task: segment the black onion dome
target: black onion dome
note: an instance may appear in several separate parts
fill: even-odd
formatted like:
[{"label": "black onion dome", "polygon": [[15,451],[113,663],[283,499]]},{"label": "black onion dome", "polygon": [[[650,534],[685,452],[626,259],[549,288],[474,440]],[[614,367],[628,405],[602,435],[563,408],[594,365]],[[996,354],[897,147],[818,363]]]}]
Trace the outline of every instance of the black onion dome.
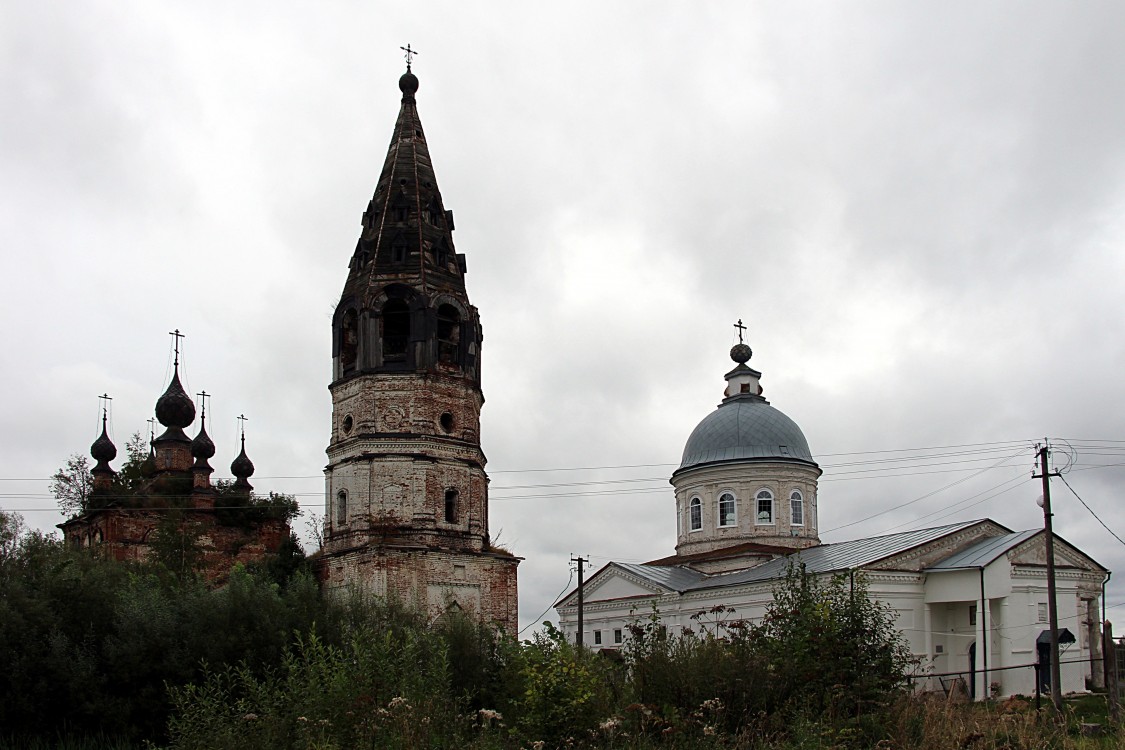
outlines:
[{"label": "black onion dome", "polygon": [[155,412],[157,418],[163,426],[170,427],[185,428],[193,422],[196,412],[195,404],[182,387],[179,379],[177,370],[174,374],[171,382],[165,392],[157,401]]},{"label": "black onion dome", "polygon": [[192,441],[191,446],[191,454],[194,458],[206,460],[214,456],[216,452],[215,445],[206,432],[205,424],[201,424],[199,432]]},{"label": "black onion dome", "polygon": [[253,464],[246,454],[245,447],[245,441],[243,437],[241,452],[232,463],[230,469],[234,476],[239,479],[245,479],[253,475],[255,468]]},{"label": "black onion dome", "polygon": [[107,434],[106,427],[106,421],[103,417],[103,428],[100,435],[91,446],[90,451],[92,457],[100,464],[107,463],[115,459],[117,454],[117,450],[114,444]]},{"label": "black onion dome", "polygon": [[733,346],[730,352],[731,359],[737,363],[744,364],[752,357],[752,349],[746,344],[741,342]]},{"label": "black onion dome", "polygon": [[417,77],[409,70],[401,76],[399,80],[399,87],[405,98],[413,98],[419,87],[419,81]]}]

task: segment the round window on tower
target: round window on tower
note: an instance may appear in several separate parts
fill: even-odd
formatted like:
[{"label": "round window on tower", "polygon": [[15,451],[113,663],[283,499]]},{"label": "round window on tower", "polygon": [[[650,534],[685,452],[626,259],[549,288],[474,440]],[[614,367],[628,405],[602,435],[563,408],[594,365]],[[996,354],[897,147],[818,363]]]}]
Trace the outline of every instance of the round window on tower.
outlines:
[{"label": "round window on tower", "polygon": [[441,414],[440,419],[440,427],[447,433],[452,432],[454,427],[454,416],[448,411]]},{"label": "round window on tower", "polygon": [[342,429],[345,434],[349,433],[352,429],[353,425],[353,417],[350,415],[346,415],[342,422]]}]

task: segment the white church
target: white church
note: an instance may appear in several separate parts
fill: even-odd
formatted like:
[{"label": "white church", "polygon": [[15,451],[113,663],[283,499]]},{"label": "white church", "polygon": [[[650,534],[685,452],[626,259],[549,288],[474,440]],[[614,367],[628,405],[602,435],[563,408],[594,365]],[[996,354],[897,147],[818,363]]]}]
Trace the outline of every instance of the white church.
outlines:
[{"label": "white church", "polygon": [[[719,605],[735,609],[732,618],[758,622],[772,598],[772,591],[794,563],[816,576],[863,573],[872,597],[890,606],[918,664],[918,688],[939,691],[960,683],[973,698],[1035,693],[1036,671],[1027,665],[1050,662],[1044,530],[1013,531],[990,518],[823,545],[818,538],[818,468],[799,425],[762,398],[761,374],[748,366],[751,348],[740,342],[730,351],[736,366],[727,375],[723,401],[690,433],[679,468],[672,473],[677,523],[676,554],[643,564],[609,562],[583,583],[583,642],[595,650],[620,649],[628,635],[627,625],[656,609],[669,633],[700,624],[691,617]],[[1102,684],[1100,609],[1109,570],[1057,536],[1054,542],[1062,692],[1080,692]],[[561,630],[573,639],[577,636],[579,591],[575,589],[556,604]],[[1046,693],[1051,670],[1043,668],[1039,680]]]}]

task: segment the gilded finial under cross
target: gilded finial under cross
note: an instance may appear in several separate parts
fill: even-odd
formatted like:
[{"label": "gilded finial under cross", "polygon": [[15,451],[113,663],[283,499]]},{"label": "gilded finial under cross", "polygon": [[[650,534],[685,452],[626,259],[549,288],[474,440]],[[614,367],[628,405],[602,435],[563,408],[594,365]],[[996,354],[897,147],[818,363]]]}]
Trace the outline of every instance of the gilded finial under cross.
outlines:
[{"label": "gilded finial under cross", "polygon": [[413,56],[419,54],[417,51],[412,49],[409,43],[405,46],[399,48],[404,51],[404,55],[407,65],[408,72],[410,71],[412,63]]}]

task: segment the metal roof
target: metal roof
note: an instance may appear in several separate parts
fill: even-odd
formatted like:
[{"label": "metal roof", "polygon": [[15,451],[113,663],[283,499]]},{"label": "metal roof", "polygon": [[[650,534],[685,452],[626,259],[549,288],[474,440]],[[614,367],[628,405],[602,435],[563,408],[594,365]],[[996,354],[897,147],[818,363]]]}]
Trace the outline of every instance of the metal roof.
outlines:
[{"label": "metal roof", "polygon": [[[708,575],[682,566],[611,563],[606,567],[616,566],[664,588],[680,593],[783,579],[790,565],[804,565],[807,573],[820,574],[860,568],[982,522],[976,520],[931,528],[815,546],[786,556],[777,558],[752,568],[716,575]],[[1002,539],[1037,533],[1032,531],[995,538]],[[945,564],[960,555],[955,555],[940,564]]]},{"label": "metal roof", "polygon": [[678,566],[654,566],[642,564],[618,563],[611,563],[617,566],[663,587],[682,593],[694,587],[706,575],[690,569]]},{"label": "metal roof", "polygon": [[697,425],[686,442],[679,471],[696,465],[743,459],[791,459],[814,463],[807,441],[799,427],[793,420],[760,398],[734,398],[724,402]]},{"label": "metal roof", "polygon": [[746,570],[711,577],[692,588],[699,589],[731,586],[779,579],[785,576],[790,564],[804,565],[807,573],[817,574],[849,570],[866,566],[981,522],[970,521],[944,526],[815,546]]},{"label": "metal roof", "polygon": [[1023,542],[1042,532],[1042,529],[1032,529],[1024,531],[985,539],[926,568],[926,572],[936,572],[983,568]]}]

